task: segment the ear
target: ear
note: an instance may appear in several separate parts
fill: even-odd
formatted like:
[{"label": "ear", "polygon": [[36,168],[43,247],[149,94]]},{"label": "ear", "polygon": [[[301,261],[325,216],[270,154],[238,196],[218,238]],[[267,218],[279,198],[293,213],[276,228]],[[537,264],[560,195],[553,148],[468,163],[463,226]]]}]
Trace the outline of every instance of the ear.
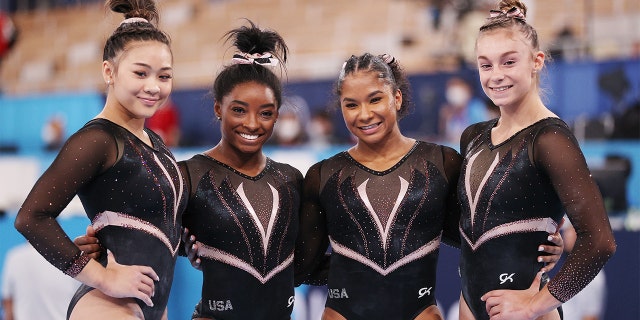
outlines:
[{"label": "ear", "polygon": [[214,116],[219,119],[221,116],[221,107],[219,103],[217,102],[215,102],[214,105]]},{"label": "ear", "polygon": [[397,89],[394,96],[395,103],[395,107],[397,111],[400,111],[402,106],[403,99],[402,97],[402,93],[400,89]]},{"label": "ear", "polygon": [[534,59],[534,71],[537,72],[541,70],[544,66],[545,59],[545,55],[544,52],[540,51],[539,51],[535,54]]},{"label": "ear", "polygon": [[107,83],[112,83],[115,75],[115,69],[113,65],[113,64],[109,61],[104,60],[102,66],[102,72],[103,80]]}]

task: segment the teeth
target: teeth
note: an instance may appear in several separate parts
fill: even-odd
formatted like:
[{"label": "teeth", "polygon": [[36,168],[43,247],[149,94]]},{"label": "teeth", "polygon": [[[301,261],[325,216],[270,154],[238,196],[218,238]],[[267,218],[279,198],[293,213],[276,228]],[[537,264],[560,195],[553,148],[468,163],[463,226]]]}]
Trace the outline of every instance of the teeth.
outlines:
[{"label": "teeth", "polygon": [[492,90],[500,92],[508,89],[509,87],[510,86],[507,86],[503,87],[495,88]]},{"label": "teeth", "polygon": [[362,130],[367,130],[373,128],[377,126],[377,124],[374,124],[372,125],[361,127]]},{"label": "teeth", "polygon": [[252,135],[241,133],[239,133],[240,136],[248,140],[255,140],[260,136],[258,135]]}]

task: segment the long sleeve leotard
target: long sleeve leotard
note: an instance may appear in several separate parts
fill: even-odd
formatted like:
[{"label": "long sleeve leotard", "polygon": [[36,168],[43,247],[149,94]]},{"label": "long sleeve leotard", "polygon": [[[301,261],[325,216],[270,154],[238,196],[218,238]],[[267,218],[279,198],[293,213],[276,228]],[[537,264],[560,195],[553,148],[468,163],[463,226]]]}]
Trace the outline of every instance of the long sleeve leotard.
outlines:
[{"label": "long sleeve leotard", "polygon": [[200,317],[222,319],[263,319],[267,320],[290,319],[294,301],[293,264],[294,245],[297,232],[302,183],[302,173],[291,166],[267,159],[266,167],[256,176],[248,176],[204,154],[199,154],[184,162],[190,185],[190,197],[183,223],[197,239],[202,263],[203,278],[201,302],[195,313]]},{"label": "long sleeve leotard", "polygon": [[[186,203],[186,190],[183,179],[173,155],[158,136],[150,130],[146,130],[154,147],[147,145],[125,129],[105,119],[94,119],[69,138],[56,158],[32,189],[19,212],[16,221],[16,227],[50,263],[71,276],[77,275],[89,261],[66,235],[55,219],[77,193],[103,247],[111,251],[118,263],[126,265],[143,265],[152,267],[161,279],[155,284],[154,307],[150,307],[138,300],[146,319],[159,319],[165,310],[172,282],[176,256],[180,240],[181,215]],[[80,297],[93,288],[81,285],[69,308],[69,313]],[[102,255],[100,263],[106,265],[106,255]]]},{"label": "long sleeve leotard", "polygon": [[332,250],[328,278],[328,297],[326,305],[348,319],[412,319],[429,306],[435,304],[436,266],[441,238],[456,246],[459,240],[458,221],[458,205],[454,196],[461,162],[461,156],[453,149],[425,142],[416,142],[414,146],[396,165],[385,171],[376,171],[362,165],[344,151],[311,167],[305,177],[304,197],[301,215],[301,226],[296,251],[296,282],[304,282],[323,258],[329,242]]},{"label": "long sleeve leotard", "polygon": [[490,319],[480,298],[484,293],[496,289],[528,289],[543,264],[536,262],[539,245],[545,241],[549,234],[555,231],[565,212],[575,227],[579,236],[575,248],[557,274],[547,285],[552,295],[560,301],[566,301],[582,289],[594,278],[613,252],[615,244],[599,191],[591,177],[586,162],[577,142],[567,125],[559,118],[545,118],[520,131],[507,140],[495,146],[491,141],[491,130],[498,120],[493,120],[473,125],[464,132],[461,139],[461,154],[465,157],[458,185],[458,197],[462,204],[460,231],[462,237],[460,269],[461,273],[463,297],[477,319]]}]

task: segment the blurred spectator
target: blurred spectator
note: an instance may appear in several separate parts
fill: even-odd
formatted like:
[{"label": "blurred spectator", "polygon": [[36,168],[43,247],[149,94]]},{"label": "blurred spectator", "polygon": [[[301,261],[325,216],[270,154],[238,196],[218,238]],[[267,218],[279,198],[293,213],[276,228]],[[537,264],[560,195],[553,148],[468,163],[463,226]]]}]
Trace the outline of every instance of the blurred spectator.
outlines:
[{"label": "blurred spectator", "polygon": [[[606,285],[606,280],[604,270],[601,270],[595,278],[580,292],[562,305],[564,320],[596,320],[603,319],[606,303],[607,290]],[[576,239],[576,231],[568,220],[565,218],[562,234],[564,241],[564,249],[568,254],[573,249]]]},{"label": "blurred spectator", "polygon": [[308,129],[309,141],[309,145],[316,147],[327,147],[341,142],[339,138],[335,135],[333,120],[329,112],[323,110],[319,110],[312,115]]},{"label": "blurred spectator", "polygon": [[479,97],[474,97],[474,93],[470,83],[459,77],[453,77],[446,83],[445,96],[445,104],[441,107],[439,117],[439,136],[441,141],[445,142],[458,144],[463,130],[472,124],[490,119],[492,115],[489,112],[486,104]]},{"label": "blurred spectator", "polygon": [[5,320],[26,320],[37,319],[62,320],[66,319],[67,308],[71,299],[80,283],[66,275],[46,261],[28,242],[12,248],[7,254],[2,274],[2,303],[5,314]]},{"label": "blurred spectator", "polygon": [[65,142],[66,126],[66,122],[62,115],[56,114],[49,118],[43,127],[41,132],[41,136],[44,143],[44,146],[47,151],[52,151],[59,150]]},{"label": "blurred spectator", "polygon": [[612,138],[617,139],[640,139],[640,99],[638,99],[628,108],[621,113],[615,120],[615,124]]},{"label": "blurred spectator", "polygon": [[[17,40],[18,36],[18,32],[11,18],[6,14],[0,10],[0,68],[4,59],[4,58],[14,46]],[[2,93],[2,87],[0,82],[0,96]]]},{"label": "blurred spectator", "polygon": [[582,46],[578,38],[574,34],[573,30],[568,26],[566,26],[557,33],[555,38],[549,50],[551,56],[554,60],[563,61],[561,60],[573,61],[581,58],[584,54]]},{"label": "blurred spectator", "polygon": [[158,134],[163,140],[167,147],[177,147],[180,143],[180,138],[181,134],[179,113],[178,109],[173,101],[170,98],[154,115],[146,120],[146,127]]},{"label": "blurred spectator", "polygon": [[18,35],[18,32],[10,16],[0,11],[0,63],[4,57],[16,43]]},{"label": "blurred spectator", "polygon": [[308,136],[306,130],[306,128],[309,123],[309,108],[304,98],[297,96],[291,96],[289,97],[285,97],[279,112],[279,114],[270,143],[276,144],[280,146],[295,146],[305,144],[308,140]]}]

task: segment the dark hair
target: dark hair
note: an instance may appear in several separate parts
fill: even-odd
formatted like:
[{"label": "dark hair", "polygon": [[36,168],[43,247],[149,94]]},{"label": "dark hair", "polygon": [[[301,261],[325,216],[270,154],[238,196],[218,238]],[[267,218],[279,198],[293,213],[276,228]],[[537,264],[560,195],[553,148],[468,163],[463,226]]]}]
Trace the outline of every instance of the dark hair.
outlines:
[{"label": "dark hair", "polygon": [[[523,34],[525,38],[529,40],[531,45],[534,50],[540,50],[540,47],[537,32],[531,25],[526,22],[525,17],[526,19],[527,8],[525,4],[518,0],[501,0],[498,6],[499,10],[504,13],[488,19],[486,23],[480,27],[480,34],[497,29],[508,29],[516,27]],[[522,14],[522,17],[510,16],[505,13],[513,9],[514,8],[519,9]]]},{"label": "dark hair", "polygon": [[412,106],[410,85],[408,79],[405,74],[397,59],[388,55],[383,55],[377,56],[369,53],[366,53],[360,56],[353,55],[345,62],[338,78],[334,86],[335,106],[339,108],[340,104],[340,96],[342,93],[342,87],[345,77],[358,71],[373,72],[377,72],[378,78],[382,79],[391,86],[393,92],[400,89],[402,96],[402,104],[400,110],[398,110],[398,118],[402,118],[408,114]]},{"label": "dark hair", "polygon": [[[282,85],[278,76],[268,68],[258,63],[248,63],[244,64],[232,64],[225,66],[215,79],[213,86],[213,96],[216,101],[220,101],[239,84],[250,82],[255,82],[268,87],[274,92],[278,110],[282,103]],[[288,49],[282,37],[276,31],[260,29],[255,23],[247,19],[249,26],[244,26],[231,30],[225,34],[226,42],[233,41],[233,44],[240,53],[249,55],[256,54],[263,54],[267,53],[278,59],[281,70],[285,70],[284,65],[287,59]]]},{"label": "dark hair", "polygon": [[108,0],[107,5],[112,11],[124,14],[125,19],[134,18],[142,18],[148,21],[137,21],[121,23],[106,41],[103,52],[103,60],[111,60],[124,49],[130,42],[137,41],[157,41],[165,44],[170,48],[170,39],[168,35],[156,27],[152,22],[158,22],[159,16],[154,0]]}]

